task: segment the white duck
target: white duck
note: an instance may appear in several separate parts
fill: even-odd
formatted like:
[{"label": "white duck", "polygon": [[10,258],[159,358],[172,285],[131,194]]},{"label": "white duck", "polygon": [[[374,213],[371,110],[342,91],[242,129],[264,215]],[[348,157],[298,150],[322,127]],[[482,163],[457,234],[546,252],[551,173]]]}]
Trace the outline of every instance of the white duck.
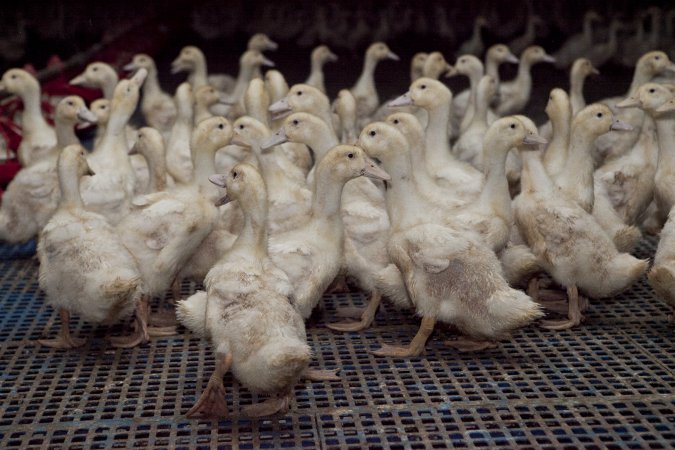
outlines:
[{"label": "white duck", "polygon": [[188,72],[187,82],[190,83],[191,87],[195,90],[200,87],[208,84],[207,75],[207,66],[206,59],[202,51],[198,48],[194,46],[187,46],[182,48],[177,58],[171,63],[171,72],[174,74],[181,72]]},{"label": "white duck", "polygon": [[[254,50],[262,53],[269,50],[275,51],[278,47],[278,44],[270,39],[265,33],[255,33],[249,40],[247,46],[247,50]],[[222,92],[228,93],[232,91],[236,83],[236,78],[226,74],[212,74],[207,77],[208,84],[214,87],[218,90]],[[261,74],[259,68],[258,68],[254,76],[256,78],[260,78]]]},{"label": "white duck", "polygon": [[543,156],[543,164],[547,173],[552,179],[556,179],[563,170],[567,161],[570,139],[570,130],[573,116],[570,98],[564,90],[559,88],[555,88],[550,91],[549,98],[545,110],[551,125],[551,133],[552,137]]},{"label": "white duck", "polygon": [[62,150],[58,163],[59,184],[62,193],[58,209],[43,229],[38,243],[39,273],[39,285],[46,292],[48,304],[60,311],[61,326],[58,338],[38,341],[43,345],[58,348],[74,348],[85,344],[84,340],[70,335],[69,322],[71,314],[76,314],[87,322],[112,324],[132,314],[140,297],[141,280],[134,258],[122,244],[119,236],[103,216],[86,210],[79,191],[80,177],[93,174],[87,163],[85,149],[78,145],[71,145]]},{"label": "white duck", "polygon": [[239,164],[226,176],[213,177],[215,181],[226,186],[228,200],[237,200],[245,213],[245,226],[233,245],[209,272],[205,281],[205,291],[199,291],[179,303],[177,315],[186,327],[210,340],[216,357],[216,368],[199,400],[187,413],[188,417],[200,415],[224,417],[228,414],[223,377],[230,370],[238,381],[252,391],[272,395],[270,400],[244,408],[244,413],[249,416],[261,416],[287,411],[294,386],[308,367],[312,352],[306,342],[304,322],[292,305],[294,292],[286,274],[273,263],[267,253],[267,202],[264,181],[251,165]]},{"label": "white duck", "polygon": [[174,100],[177,107],[177,116],[167,143],[166,150],[166,164],[168,172],[176,182],[183,183],[188,183],[191,179],[193,170],[190,149],[190,143],[193,125],[194,109],[193,103],[194,101],[192,86],[187,82],[180,84],[176,91]]},{"label": "white duck", "polygon": [[294,306],[306,320],[330,283],[334,280],[342,266],[344,233],[340,211],[340,200],[345,183],[360,176],[366,176],[386,181],[390,177],[372,161],[365,154],[359,147],[339,145],[330,150],[319,162],[315,174],[315,188],[313,194],[310,219],[303,225],[289,232],[278,234],[270,240],[269,248],[270,256],[277,266],[283,269],[288,275],[295,292]]},{"label": "white duck", "polygon": [[410,73],[410,81],[411,83],[420,78],[424,76],[424,65],[429,53],[423,52],[417,52],[411,60]]},{"label": "white duck", "polygon": [[227,101],[233,105],[228,113],[228,116],[237,117],[245,112],[243,102],[244,96],[250,82],[255,76],[257,71],[259,71],[261,66],[274,67],[274,63],[265,57],[263,54],[256,50],[248,50],[240,57],[239,66],[239,73],[234,88],[226,97]]},{"label": "white duck", "polygon": [[[97,212],[105,216],[112,225],[116,224],[128,213],[135,186],[135,174],[128,155],[129,148],[124,130],[138,103],[140,87],[144,80],[147,73],[144,69],[139,69],[133,77],[127,80],[121,80],[116,87],[111,104],[111,112],[105,134],[100,143],[88,157],[88,162],[97,174],[82,181],[81,187],[82,197],[87,209]],[[145,188],[146,183],[140,185]]]},{"label": "white duck", "polygon": [[468,40],[461,44],[457,52],[458,55],[470,54],[471,55],[480,56],[484,50],[484,45],[482,37],[482,30],[488,26],[487,20],[482,16],[477,16],[474,20],[472,31],[472,33]]},{"label": "white duck", "polygon": [[90,105],[90,109],[96,117],[97,128],[94,140],[94,149],[99,143],[105,133],[105,130],[107,126],[110,114],[110,100],[104,98],[100,98],[93,101]]},{"label": "white duck", "polygon": [[532,89],[532,79],[531,70],[533,65],[543,62],[554,63],[555,59],[546,53],[542,47],[538,46],[531,46],[524,51],[520,58],[520,63],[518,69],[518,74],[514,81],[506,82],[502,82],[499,86],[499,90],[498,103],[496,107],[496,111],[498,115],[502,116],[521,112],[525,107],[529,101]]},{"label": "white duck", "polygon": [[128,64],[123,68],[128,71],[135,71],[141,68],[148,70],[148,75],[143,85],[142,90],[143,96],[141,102],[141,110],[147,124],[161,132],[167,139],[177,115],[177,109],[172,97],[165,93],[162,89],[159,83],[157,70],[154,59],[146,54],[141,53],[134,56],[131,63]]},{"label": "white duck", "polygon": [[[142,280],[142,301],[146,312],[151,298],[161,295],[172,286],[178,274],[213,228],[218,218],[218,210],[209,196],[205,195],[200,188],[208,184],[208,171],[213,167],[214,145],[229,142],[232,136],[232,128],[225,118],[212,118],[200,123],[195,132],[195,162],[197,182],[190,185],[182,185],[167,191],[165,182],[164,151],[161,135],[152,128],[141,128],[135,148],[148,159],[155,190],[152,194],[136,197],[133,201],[134,208],[116,227],[124,244],[135,257]],[[153,335],[153,329],[137,329],[127,342],[119,342],[119,345],[134,346],[146,340],[148,335]],[[162,335],[175,333],[175,329],[169,328],[156,330]],[[207,161],[202,165],[201,160],[211,160],[211,165]]]},{"label": "white duck", "polygon": [[311,69],[310,74],[305,83],[318,89],[325,93],[327,92],[325,86],[323,68],[324,64],[328,62],[334,62],[338,60],[338,57],[333,53],[330,50],[327,46],[321,45],[314,49],[311,54]]},{"label": "white duck", "polygon": [[379,105],[379,97],[375,86],[374,75],[375,70],[379,62],[385,59],[390,59],[396,61],[400,60],[398,56],[392,52],[386,44],[382,42],[376,42],[369,46],[365,54],[364,63],[361,74],[356,83],[350,90],[357,102],[357,116],[359,121],[365,120],[374,113]]},{"label": "white duck", "polygon": [[98,61],[88,64],[82,73],[70,80],[70,85],[81,86],[101,90],[103,94],[104,98],[111,100],[116,86],[119,80],[118,72],[110,65],[103,62]]},{"label": "white duck", "polygon": [[586,107],[586,103],[583,91],[586,78],[590,75],[599,75],[599,72],[587,58],[578,58],[573,64],[570,73],[570,90],[569,95],[572,108],[572,114],[576,114],[582,109]]},{"label": "white duck", "polygon": [[194,114],[193,123],[197,124],[206,119],[215,116],[211,111],[211,106],[218,104],[230,104],[225,94],[220,93],[213,87],[209,85],[202,86],[193,92],[194,102]]},{"label": "white duck", "polygon": [[41,161],[20,170],[9,184],[3,195],[0,207],[0,240],[15,243],[26,241],[39,233],[57,208],[60,195],[56,168],[57,158],[61,150],[67,145],[80,144],[73,127],[79,122],[96,123],[96,117],[88,110],[82,98],[75,96],[68,96],[61,100],[57,106],[55,114],[55,123],[57,138],[57,144]]},{"label": "white duck", "polygon": [[[523,293],[510,288],[502,276],[500,265],[493,251],[482,245],[475,235],[460,233],[437,222],[427,214],[435,208],[419,196],[411,175],[411,164],[406,140],[400,132],[388,124],[379,122],[368,125],[361,133],[359,142],[371,156],[379,159],[387,170],[393,172],[391,183],[386,192],[387,206],[392,222],[392,230],[387,249],[393,265],[387,269],[380,280],[381,290],[385,293],[400,291],[401,287],[396,283],[392,285],[387,281],[398,278],[387,276],[398,269],[405,283],[405,287],[422,321],[419,331],[411,343],[403,348],[386,345],[373,353],[379,356],[409,357],[421,354],[437,320],[452,323],[475,338],[496,339],[505,337],[510,330],[526,324],[541,314],[537,305]],[[520,131],[525,135],[521,124]]]},{"label": "white duck", "polygon": [[583,21],[583,28],[582,32],[569,37],[558,51],[553,54],[556,67],[560,69],[565,69],[575,61],[578,57],[584,57],[593,44],[593,24],[602,20],[601,16],[593,10],[589,10],[584,14]]},{"label": "white duck", "polygon": [[645,272],[649,261],[637,259],[626,253],[619,253],[605,232],[592,217],[575,202],[560,194],[546,173],[536,152],[523,152],[524,169],[521,181],[521,194],[514,203],[516,222],[521,233],[545,270],[552,276],[555,281],[566,288],[569,301],[568,319],[557,321],[546,321],[543,327],[555,330],[567,329],[579,324],[582,320],[579,294],[579,290],[593,298],[609,297],[625,290]]},{"label": "white duck", "polygon": [[349,90],[343,89],[338,92],[337,97],[332,107],[339,118],[340,143],[344,144],[352,144],[357,140],[356,109],[356,100]]},{"label": "white duck", "polygon": [[7,92],[16,95],[21,98],[23,105],[23,111],[21,120],[22,134],[22,139],[17,152],[18,159],[23,167],[27,167],[39,161],[48,155],[57,142],[55,130],[47,123],[42,114],[41,103],[41,91],[39,83],[31,74],[21,69],[10,69],[4,73],[0,82],[0,92]]}]

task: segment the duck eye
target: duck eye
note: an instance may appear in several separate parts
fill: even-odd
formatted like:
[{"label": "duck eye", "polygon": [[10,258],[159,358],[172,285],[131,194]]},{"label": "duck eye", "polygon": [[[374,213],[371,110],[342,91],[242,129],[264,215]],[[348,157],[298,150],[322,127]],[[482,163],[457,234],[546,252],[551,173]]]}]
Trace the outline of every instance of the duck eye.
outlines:
[{"label": "duck eye", "polygon": [[238,126],[240,127],[238,128],[243,130],[244,129],[244,125],[242,124],[241,124]]},{"label": "duck eye", "polygon": [[376,134],[376,131],[373,130],[369,132],[369,135],[372,137],[376,136],[377,132]]},{"label": "duck eye", "polygon": [[350,159],[353,159],[354,158],[354,154],[352,153],[350,153],[346,156]]},{"label": "duck eye", "polygon": [[656,60],[660,60],[660,56],[655,56],[654,60],[655,59]]},{"label": "duck eye", "polygon": [[599,112],[599,113],[596,114],[596,117],[601,118],[603,117],[603,114]]},{"label": "duck eye", "polygon": [[516,126],[513,122],[511,125],[510,123],[510,128],[513,129],[517,128],[516,127]]},{"label": "duck eye", "polygon": [[425,85],[421,85],[420,88],[424,90],[424,88],[425,90],[427,86]]},{"label": "duck eye", "polygon": [[655,89],[654,88],[650,88],[652,89],[649,89],[649,93],[655,93]]},{"label": "duck eye", "polygon": [[395,124],[399,124],[399,120],[397,119],[396,119],[392,122]]},{"label": "duck eye", "polygon": [[16,77],[18,76],[14,74],[9,78],[14,79],[18,78]]},{"label": "duck eye", "polygon": [[98,67],[94,67],[91,69],[95,72],[98,71]]},{"label": "duck eye", "polygon": [[297,94],[299,96],[301,96],[303,92],[302,91],[298,91]]},{"label": "duck eye", "polygon": [[238,175],[239,174],[235,171],[234,173],[233,171],[233,179],[236,179]]},{"label": "duck eye", "polygon": [[218,128],[222,130],[223,128],[224,130],[224,124],[220,123],[218,126]]},{"label": "duck eye", "polygon": [[298,120],[293,120],[293,125],[298,125],[299,121],[298,123]]},{"label": "duck eye", "polygon": [[73,106],[73,102],[72,101],[68,101],[67,104],[67,105],[72,106]]},{"label": "duck eye", "polygon": [[460,62],[462,64],[463,64],[467,61],[465,59],[461,59]]}]

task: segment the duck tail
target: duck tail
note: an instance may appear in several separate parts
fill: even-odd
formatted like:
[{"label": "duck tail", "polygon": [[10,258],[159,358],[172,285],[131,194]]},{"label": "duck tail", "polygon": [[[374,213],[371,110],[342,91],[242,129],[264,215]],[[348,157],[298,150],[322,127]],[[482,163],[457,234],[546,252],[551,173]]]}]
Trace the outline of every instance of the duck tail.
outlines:
[{"label": "duck tail", "polygon": [[179,322],[195,334],[205,338],[206,334],[206,329],[205,316],[207,301],[207,293],[204,291],[198,291],[186,299],[178,301],[176,305],[176,317]]},{"label": "duck tail", "polygon": [[613,240],[615,246],[619,252],[624,252],[628,253],[632,251],[636,247],[638,243],[642,238],[642,233],[637,227],[633,226],[624,226],[619,229],[614,235]]},{"label": "duck tail", "polygon": [[531,276],[541,271],[541,268],[537,259],[528,246],[524,245],[509,245],[503,250],[499,256],[504,276],[511,286],[520,286],[526,283]]},{"label": "duck tail", "polygon": [[646,271],[650,261],[636,258],[628,253],[621,253],[611,260],[607,271],[611,274],[607,281],[608,285],[604,286],[604,291],[602,297],[615,295],[625,290],[634,284]]},{"label": "duck tail", "polygon": [[496,292],[487,304],[488,308],[488,323],[494,324],[493,335],[496,337],[506,334],[515,329],[522,327],[543,316],[544,313],[540,305],[532,300],[528,295],[521,291],[509,287],[506,292],[502,291]]}]

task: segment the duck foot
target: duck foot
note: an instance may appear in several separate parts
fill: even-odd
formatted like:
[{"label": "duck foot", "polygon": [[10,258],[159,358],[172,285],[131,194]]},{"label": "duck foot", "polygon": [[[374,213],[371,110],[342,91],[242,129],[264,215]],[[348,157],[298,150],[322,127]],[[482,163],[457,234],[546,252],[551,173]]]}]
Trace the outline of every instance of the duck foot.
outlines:
[{"label": "duck foot", "polygon": [[420,328],[411,342],[408,346],[393,346],[385,344],[378,350],[371,351],[372,354],[378,356],[385,356],[398,357],[402,358],[419,356],[423,353],[427,340],[432,333],[437,319],[433,318],[423,317]]},{"label": "duck foot", "polygon": [[61,349],[69,349],[81,347],[86,343],[86,339],[74,337],[70,334],[69,325],[70,315],[68,311],[60,307],[59,312],[61,324],[59,332],[56,338],[50,339],[42,339],[38,340],[38,343],[47,347]]},{"label": "duck foot", "polygon": [[338,275],[333,282],[326,291],[325,294],[332,295],[332,294],[349,293],[350,289],[347,283],[345,275]]},{"label": "duck foot", "polygon": [[326,370],[328,369],[314,369],[308,368],[302,373],[301,377],[306,380],[311,381],[319,382],[320,381],[338,381],[342,379],[336,375],[341,369]]},{"label": "duck foot", "polygon": [[148,342],[149,336],[147,322],[149,307],[147,303],[144,299],[140,299],[136,307],[134,325],[134,330],[130,335],[124,336],[111,336],[108,338],[112,346],[116,348],[132,348],[142,344]]},{"label": "duck foot", "polygon": [[498,347],[498,343],[493,341],[485,340],[476,340],[466,336],[462,336],[457,339],[443,342],[447,345],[463,353],[468,352],[474,352],[481,351]]},{"label": "duck foot", "polygon": [[557,320],[546,320],[542,321],[541,326],[542,328],[554,331],[560,331],[572,328],[580,324],[583,319],[580,308],[580,297],[576,286],[567,287],[567,295],[569,300],[567,313],[568,317],[567,319]]},{"label": "duck foot", "polygon": [[552,301],[548,302],[538,302],[542,307],[551,312],[563,315],[567,314],[568,310],[568,302],[565,300],[561,301],[555,302]]},{"label": "duck foot", "polygon": [[198,417],[228,417],[228,406],[225,397],[226,392],[223,383],[223,377],[230,367],[232,360],[232,354],[227,354],[219,358],[216,365],[216,369],[210,378],[207,387],[204,391],[195,405],[186,414],[187,418]]},{"label": "duck foot", "polygon": [[247,416],[252,418],[269,416],[280,412],[284,413],[288,411],[290,403],[290,395],[285,395],[280,397],[271,398],[263,402],[244,407],[242,411]]},{"label": "duck foot", "polygon": [[181,290],[181,282],[182,281],[177,278],[176,278],[173,283],[171,287],[172,292],[173,302],[171,302],[174,306],[175,308],[175,302],[182,299]]},{"label": "duck foot", "polygon": [[355,322],[351,321],[345,321],[337,323],[327,324],[326,326],[334,331],[347,332],[354,332],[363,330],[368,328],[372,325],[376,313],[379,307],[381,300],[381,295],[378,291],[374,291],[371,296],[371,298],[366,308],[364,308],[360,316],[360,320]]},{"label": "duck foot", "polygon": [[177,325],[177,321],[175,311],[175,304],[172,302],[170,302],[171,308],[161,308],[158,312],[151,314],[149,320],[149,324],[154,326],[161,327],[174,327]]},{"label": "duck foot", "polygon": [[165,337],[177,335],[177,330],[175,326],[167,326],[163,327],[147,327],[148,336],[153,337]]},{"label": "duck foot", "polygon": [[366,309],[365,307],[357,307],[351,306],[353,307],[348,307],[340,308],[336,309],[335,314],[337,317],[344,318],[359,320],[363,315]]}]

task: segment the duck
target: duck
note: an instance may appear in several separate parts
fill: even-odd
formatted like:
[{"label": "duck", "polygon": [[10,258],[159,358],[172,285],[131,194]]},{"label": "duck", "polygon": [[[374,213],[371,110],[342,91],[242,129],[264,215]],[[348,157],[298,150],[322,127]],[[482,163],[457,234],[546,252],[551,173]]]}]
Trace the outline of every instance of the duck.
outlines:
[{"label": "duck", "polygon": [[424,76],[424,65],[427,58],[429,54],[425,52],[417,52],[411,60],[410,73],[410,81],[411,83],[420,78]]},{"label": "duck", "polygon": [[[673,261],[675,257],[673,250],[673,238],[675,231],[675,214],[672,209],[667,220],[661,231],[658,246],[654,258],[654,263],[648,274],[648,281],[658,297],[666,302],[671,308],[675,308],[675,298],[672,296],[675,291],[675,278],[673,274]],[[669,315],[669,324],[675,324],[674,314]]]},{"label": "duck", "polygon": [[[210,170],[213,166],[214,144],[228,143],[232,136],[232,128],[226,119],[217,117],[202,121],[194,131],[195,183],[166,190],[166,183],[163,142],[160,133],[152,128],[141,128],[135,148],[148,159],[155,193],[134,198],[132,210],[116,227],[124,245],[136,259],[142,281],[142,301],[147,311],[150,299],[161,295],[173,285],[180,270],[185,266],[199,246],[213,228],[219,213],[211,198],[205,196],[200,187],[207,185]],[[152,336],[154,329],[137,329],[127,342],[119,341],[120,346],[134,346],[146,340],[148,335]],[[175,329],[169,326],[155,330],[160,335],[175,334]]]},{"label": "duck", "polygon": [[266,71],[264,76],[265,86],[268,92],[271,104],[286,96],[289,90],[289,86],[281,72],[277,70],[273,69]]},{"label": "duck", "polygon": [[638,108],[619,109],[615,107],[617,103],[635,94],[640,86],[651,81],[656,76],[668,71],[675,72],[675,63],[671,62],[665,52],[659,51],[650,51],[642,56],[636,64],[632,81],[628,92],[623,96],[612,97],[600,101],[609,106],[617,117],[633,127],[633,131],[619,134],[608,133],[597,139],[595,143],[596,160],[600,162],[616,158],[628,152],[635,144],[639,137],[641,125],[644,117],[644,112]]},{"label": "duck", "polygon": [[257,50],[247,50],[241,57],[239,63],[239,73],[234,87],[231,92],[227,95],[226,100],[233,105],[227,113],[229,117],[236,117],[244,112],[243,98],[250,82],[255,76],[257,71],[259,71],[261,66],[274,67],[274,63]]},{"label": "duck", "polygon": [[333,123],[333,117],[329,100],[327,96],[318,89],[306,84],[297,84],[292,86],[287,95],[283,98],[271,104],[268,109],[272,116],[273,120],[285,117],[294,112],[306,112],[311,113],[321,118],[328,126],[332,134],[336,135]]},{"label": "duck", "polygon": [[478,16],[474,19],[472,33],[469,39],[460,45],[457,54],[460,55],[468,54],[478,56],[482,54],[485,48],[482,37],[482,30],[489,25],[486,19],[482,16]]},{"label": "duck", "polygon": [[377,42],[370,45],[365,54],[363,69],[356,83],[350,90],[357,102],[357,117],[359,121],[363,121],[372,115],[376,110],[379,105],[379,98],[374,80],[374,73],[377,66],[380,61],[387,59],[397,61],[401,60],[396,54],[392,52],[386,44],[382,42]]},{"label": "duck", "polygon": [[178,57],[171,63],[171,73],[176,74],[182,72],[188,72],[188,76],[187,81],[195,92],[200,86],[208,85],[207,72],[207,64],[206,59],[202,51],[198,48],[194,46],[186,46],[181,49]]},{"label": "duck", "polygon": [[560,49],[553,54],[555,61],[555,66],[559,69],[565,69],[575,61],[578,57],[584,57],[593,44],[593,29],[594,23],[602,21],[602,17],[594,10],[587,10],[583,17],[583,27],[582,32],[571,36],[567,39]]},{"label": "duck", "polygon": [[90,106],[91,110],[96,117],[97,128],[94,139],[94,147],[96,147],[100,142],[105,132],[109,118],[110,112],[110,100],[104,98],[100,98],[91,102]]},{"label": "duck", "polygon": [[617,52],[619,44],[618,34],[623,28],[623,23],[615,16],[610,23],[608,30],[608,40],[605,42],[593,44],[586,53],[586,57],[590,60],[591,64],[596,67],[601,67],[611,60]]},{"label": "duck", "polygon": [[337,55],[331,52],[328,46],[324,45],[319,45],[311,52],[311,72],[305,83],[306,84],[314,87],[325,93],[327,92],[325,86],[323,68],[324,64],[328,62],[336,62],[338,59]]},{"label": "duck", "polygon": [[540,265],[555,281],[566,289],[568,304],[567,318],[562,320],[547,320],[542,323],[543,327],[550,330],[564,330],[579,325],[583,319],[580,292],[592,298],[608,297],[619,293],[630,287],[646,270],[649,262],[618,251],[610,238],[590,214],[571,198],[561,193],[543,166],[539,152],[535,150],[521,151],[524,165],[521,180],[521,193],[513,202],[515,221],[520,233],[537,258]]},{"label": "duck", "polygon": [[445,85],[438,81],[427,78],[421,78],[411,84],[409,91],[388,103],[392,107],[413,105],[425,109],[428,114],[428,123],[426,130],[425,154],[427,171],[435,178],[448,185],[457,189],[457,195],[477,195],[482,186],[483,180],[482,173],[467,163],[459,161],[451,153],[448,136],[448,123],[452,101],[452,93]]},{"label": "duck", "polygon": [[519,54],[535,42],[537,31],[537,27],[541,27],[545,25],[545,23],[541,17],[535,14],[529,13],[526,20],[525,28],[523,34],[510,41],[507,45],[514,53]]},{"label": "duck", "polygon": [[423,77],[438,79],[441,75],[445,75],[446,77],[454,75],[455,68],[447,62],[441,52],[436,51],[428,54],[423,67]]},{"label": "duck", "polygon": [[16,153],[22,167],[27,167],[38,162],[47,156],[57,143],[57,138],[54,128],[49,125],[42,114],[41,105],[41,91],[39,81],[25,70],[14,68],[6,71],[0,80],[0,92],[6,92],[20,97],[24,108],[21,118],[22,138]]},{"label": "duck", "polygon": [[545,112],[549,118],[549,122],[551,126],[551,139],[544,153],[542,163],[547,173],[552,179],[556,179],[563,170],[567,161],[570,139],[570,131],[573,114],[570,96],[562,88],[553,88],[550,92],[549,99],[545,108]]},{"label": "duck", "polygon": [[193,123],[197,124],[206,119],[214,116],[210,109],[214,105],[219,104],[231,104],[224,94],[220,93],[213,87],[209,85],[199,87],[193,94],[194,100],[194,112]]},{"label": "duck", "polygon": [[39,233],[57,208],[60,196],[58,177],[56,168],[58,155],[64,147],[80,143],[74,131],[75,125],[79,122],[96,123],[96,117],[86,106],[83,99],[78,96],[69,96],[62,99],[57,106],[55,113],[55,122],[57,142],[41,161],[20,170],[9,184],[3,195],[0,205],[0,240],[11,243],[19,243],[27,241]]},{"label": "duck", "polygon": [[475,105],[475,110],[472,121],[469,126],[460,136],[452,148],[453,153],[461,160],[468,162],[479,170],[483,170],[483,139],[488,128],[488,112],[489,104],[492,98],[497,92],[497,86],[494,79],[487,75],[482,77],[476,89],[475,99],[471,103]]},{"label": "duck", "polygon": [[158,130],[167,138],[171,131],[177,115],[177,109],[172,97],[162,90],[158,80],[158,74],[155,62],[153,58],[146,54],[141,53],[134,55],[130,63],[124,66],[124,70],[132,72],[142,68],[146,69],[148,74],[142,88],[143,96],[141,102],[141,109],[147,125]]},{"label": "duck", "polygon": [[[387,344],[372,353],[378,356],[409,357],[421,355],[437,321],[451,323],[473,338],[494,340],[506,337],[512,329],[525,325],[541,315],[538,305],[522,292],[509,287],[502,275],[498,259],[493,251],[481,243],[477,235],[460,232],[436,221],[430,214],[435,208],[420,197],[412,179],[409,152],[405,137],[393,126],[380,122],[369,124],[360,134],[359,143],[370,156],[381,161],[384,169],[390,172],[392,179],[386,192],[387,208],[392,221],[392,227],[387,247],[391,265],[380,278],[381,290],[384,294],[400,290],[400,285],[388,286],[387,281],[393,278],[387,274],[398,271],[418,315],[422,317],[420,329],[408,346],[394,346]],[[465,350],[472,349],[472,343],[466,342]],[[462,348],[458,340],[452,344]],[[525,135],[521,124],[520,131]]]},{"label": "duck", "polygon": [[76,86],[81,86],[89,88],[101,90],[104,98],[111,100],[113,96],[115,88],[119,80],[118,72],[110,65],[100,61],[89,63],[83,72],[70,80],[69,84]]},{"label": "duck", "polygon": [[521,54],[518,74],[515,80],[508,82],[504,82],[499,85],[498,105],[496,107],[496,113],[501,116],[518,113],[523,110],[529,101],[532,89],[532,84],[531,69],[533,65],[541,62],[554,63],[555,59],[551,56],[547,54],[543,48],[539,46],[530,46]]},{"label": "duck", "polygon": [[330,283],[334,280],[342,266],[344,233],[340,213],[340,200],[345,183],[354,178],[364,176],[382,180],[389,180],[389,175],[367,156],[360,147],[339,144],[329,150],[317,164],[310,218],[306,223],[296,229],[270,237],[268,250],[272,261],[288,275],[295,292],[294,306],[303,318],[307,319]]},{"label": "duck", "polygon": [[333,108],[339,119],[340,143],[345,144],[351,144],[355,142],[357,138],[356,111],[356,100],[348,89],[343,89],[339,91],[333,106]]},{"label": "duck", "polygon": [[194,124],[194,100],[193,89],[189,82],[184,82],[179,85],[175,92],[174,101],[177,107],[177,116],[172,128],[166,147],[166,165],[168,174],[178,183],[187,183],[191,180],[193,168],[190,150],[190,143],[192,131]]},{"label": "duck", "polygon": [[[124,130],[138,103],[140,87],[148,73],[143,69],[139,69],[133,77],[118,82],[111,103],[111,111],[105,133],[100,143],[88,157],[88,163],[96,171],[96,175],[84,179],[80,187],[83,200],[87,209],[105,216],[112,225],[117,224],[129,211],[136,184],[136,176],[128,155],[129,148]],[[145,181],[141,189],[148,185]],[[139,180],[139,184],[144,181]]]},{"label": "duck", "polygon": [[178,319],[189,329],[210,340],[216,357],[216,368],[198,401],[187,413],[187,417],[204,416],[226,417],[228,413],[223,377],[229,370],[242,385],[254,392],[271,395],[270,400],[244,408],[243,413],[251,417],[259,417],[287,411],[293,394],[293,388],[307,369],[312,356],[311,350],[307,343],[304,321],[293,305],[295,292],[288,277],[269,256],[267,246],[267,204],[265,184],[260,174],[250,165],[243,163],[235,166],[227,175],[211,179],[227,188],[226,201],[237,201],[245,213],[245,226],[233,245],[209,272],[205,280],[205,291],[198,291],[178,304]]},{"label": "duck", "polygon": [[[69,145],[64,148],[58,158],[57,169],[61,194],[58,208],[42,230],[38,243],[37,253],[40,264],[38,278],[40,288],[46,293],[47,304],[58,310],[61,321],[59,333],[56,338],[38,340],[40,344],[51,348],[68,349],[79,347],[85,344],[86,340],[70,334],[69,324],[71,315],[75,314],[87,322],[101,324],[114,324],[130,316],[135,310],[141,295],[141,280],[135,260],[121,242],[120,237],[104,217],[87,209],[81,198],[79,184],[82,177],[90,176],[93,172],[87,162],[85,149],[78,145]],[[143,316],[137,310],[137,317]],[[71,276],[76,272],[78,277]]]},{"label": "duck", "polygon": [[586,78],[590,75],[599,75],[600,73],[598,69],[592,63],[588,58],[578,58],[573,64],[570,73],[570,90],[569,95],[572,108],[572,114],[575,115],[582,109],[586,107],[586,103],[583,91]]}]

